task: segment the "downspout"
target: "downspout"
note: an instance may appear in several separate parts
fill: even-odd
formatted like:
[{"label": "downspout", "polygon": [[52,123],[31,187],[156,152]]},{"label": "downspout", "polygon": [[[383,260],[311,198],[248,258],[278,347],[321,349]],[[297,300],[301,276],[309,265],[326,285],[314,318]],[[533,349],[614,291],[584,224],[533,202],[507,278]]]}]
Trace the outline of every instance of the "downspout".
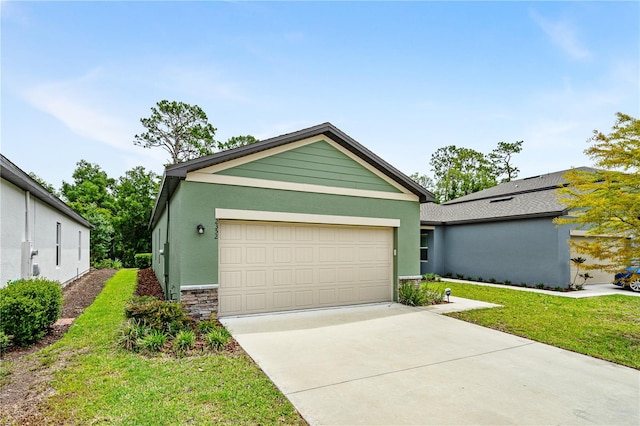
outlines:
[{"label": "downspout", "polygon": [[170,255],[169,250],[169,239],[170,231],[169,233],[170,221],[170,203],[167,199],[166,205],[167,215],[166,236],[164,245],[163,249],[164,259],[164,266],[163,270],[164,274],[164,292],[166,300],[171,300],[171,296],[169,293],[169,259]]}]

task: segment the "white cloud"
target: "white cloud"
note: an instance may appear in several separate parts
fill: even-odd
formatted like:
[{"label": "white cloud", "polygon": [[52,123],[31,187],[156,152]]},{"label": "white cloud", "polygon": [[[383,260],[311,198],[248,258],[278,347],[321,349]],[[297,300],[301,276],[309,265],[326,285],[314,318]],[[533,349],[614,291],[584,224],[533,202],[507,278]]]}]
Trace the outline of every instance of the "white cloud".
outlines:
[{"label": "white cloud", "polygon": [[570,23],[563,21],[553,21],[540,15],[536,11],[531,11],[530,16],[549,38],[553,44],[557,46],[574,59],[588,59],[592,57],[592,53],[587,48],[583,46],[579,39],[575,29]]},{"label": "white cloud", "polygon": [[146,157],[152,162],[163,162],[163,157],[160,152],[153,150],[146,151],[139,147],[133,145],[133,136],[138,130],[138,121],[122,117],[110,110],[121,108],[121,104],[110,99],[109,95],[99,88],[105,86],[100,69],[96,69],[80,78],[32,86],[23,91],[23,96],[30,105],[54,117],[76,134],[87,139],[100,142],[115,148],[123,153],[134,154],[142,157]]}]

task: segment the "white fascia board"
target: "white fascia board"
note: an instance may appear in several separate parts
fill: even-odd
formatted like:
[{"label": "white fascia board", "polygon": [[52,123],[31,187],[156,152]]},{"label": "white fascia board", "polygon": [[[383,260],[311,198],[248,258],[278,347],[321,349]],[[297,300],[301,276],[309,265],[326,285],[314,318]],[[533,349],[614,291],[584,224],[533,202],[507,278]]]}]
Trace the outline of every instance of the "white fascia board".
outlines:
[{"label": "white fascia board", "polygon": [[400,227],[401,219],[350,216],[328,215],[266,211],[248,210],[240,210],[215,208],[215,215],[216,219],[226,219],[256,221],[284,222],[293,223],[309,223],[339,225],[366,226],[387,227]]}]

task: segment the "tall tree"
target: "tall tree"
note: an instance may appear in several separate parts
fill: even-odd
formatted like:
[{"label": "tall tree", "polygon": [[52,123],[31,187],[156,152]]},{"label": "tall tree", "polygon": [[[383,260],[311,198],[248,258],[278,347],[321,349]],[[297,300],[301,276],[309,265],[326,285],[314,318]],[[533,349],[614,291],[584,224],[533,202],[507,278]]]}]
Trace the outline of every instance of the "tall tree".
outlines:
[{"label": "tall tree", "polygon": [[517,141],[512,143],[500,141],[495,149],[489,154],[489,158],[494,165],[497,176],[504,176],[501,180],[501,182],[509,182],[518,176],[519,169],[513,165],[512,160],[513,155],[521,152],[522,150],[523,141]]},{"label": "tall tree", "polygon": [[431,191],[434,189],[435,185],[434,181],[430,177],[426,175],[422,175],[417,172],[409,176],[412,180],[422,186],[422,187]]},{"label": "tall tree", "polygon": [[36,174],[32,172],[31,171],[28,175],[45,189],[49,192],[57,197],[60,197],[60,194],[53,185],[50,184]]},{"label": "tall tree", "polygon": [[138,166],[126,172],[124,176],[119,178],[114,190],[115,200],[115,215],[113,219],[113,225],[115,233],[114,242],[114,255],[123,261],[124,266],[134,266],[134,254],[139,253],[147,253],[151,251],[151,236],[147,228],[154,203],[159,184],[157,175],[151,171],[147,172],[142,166]]},{"label": "tall tree", "polygon": [[492,163],[483,153],[467,148],[459,148],[453,145],[437,149],[431,157],[430,163],[435,180],[434,194],[437,201],[441,203],[475,192],[497,185],[497,173]]},{"label": "tall tree", "polygon": [[151,108],[151,116],[140,120],[147,131],[134,137],[134,144],[147,148],[160,147],[170,154],[170,164],[175,164],[214,153],[217,143],[214,139],[216,128],[209,123],[206,113],[198,106],[176,101],[160,100],[156,106]]},{"label": "tall tree", "polygon": [[591,158],[599,169],[594,172],[571,170],[564,175],[568,185],[558,190],[559,199],[573,214],[555,219],[558,224],[574,225],[585,231],[592,238],[577,242],[571,242],[578,252],[598,261],[586,267],[607,270],[612,272],[631,265],[640,260],[640,120],[622,113],[616,113],[617,118],[610,133],[606,135],[596,129],[589,141],[593,144],[584,152]]},{"label": "tall tree", "polygon": [[90,163],[84,160],[80,160],[72,176],[74,180],[72,184],[63,181],[61,193],[68,205],[86,218],[95,227],[91,232],[90,243],[91,247],[90,252],[92,263],[111,257],[114,230],[112,224],[114,210],[115,206],[113,192],[115,180],[108,177],[107,173],[101,169],[99,165]]},{"label": "tall tree", "polygon": [[62,196],[72,208],[82,214],[90,206],[108,209],[109,212],[113,212],[114,204],[114,200],[112,192],[115,183],[114,179],[108,177],[107,173],[101,169],[99,165],[90,163],[85,160],[81,160],[76,163],[76,168],[72,175],[74,182],[70,183],[63,181],[61,191]]},{"label": "tall tree", "polygon": [[239,136],[235,136],[230,138],[225,142],[218,142],[218,149],[222,151],[222,150],[226,150],[236,148],[242,146],[249,145],[260,141],[251,135],[241,135]]}]

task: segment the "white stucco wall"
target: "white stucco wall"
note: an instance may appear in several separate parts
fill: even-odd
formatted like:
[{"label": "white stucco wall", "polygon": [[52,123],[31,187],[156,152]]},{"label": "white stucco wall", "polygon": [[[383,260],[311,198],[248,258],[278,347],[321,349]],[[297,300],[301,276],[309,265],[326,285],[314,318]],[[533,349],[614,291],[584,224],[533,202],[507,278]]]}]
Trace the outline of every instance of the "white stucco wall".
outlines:
[{"label": "white stucco wall", "polygon": [[[33,262],[40,266],[40,277],[58,281],[64,284],[87,272],[90,268],[89,255],[89,247],[90,229],[63,214],[31,195],[27,198],[25,191],[2,179],[0,189],[0,286],[4,286],[10,281],[22,278],[29,278]],[[56,223],[61,223],[61,256],[56,266]],[[31,247],[39,253],[31,258],[25,247]]]}]

